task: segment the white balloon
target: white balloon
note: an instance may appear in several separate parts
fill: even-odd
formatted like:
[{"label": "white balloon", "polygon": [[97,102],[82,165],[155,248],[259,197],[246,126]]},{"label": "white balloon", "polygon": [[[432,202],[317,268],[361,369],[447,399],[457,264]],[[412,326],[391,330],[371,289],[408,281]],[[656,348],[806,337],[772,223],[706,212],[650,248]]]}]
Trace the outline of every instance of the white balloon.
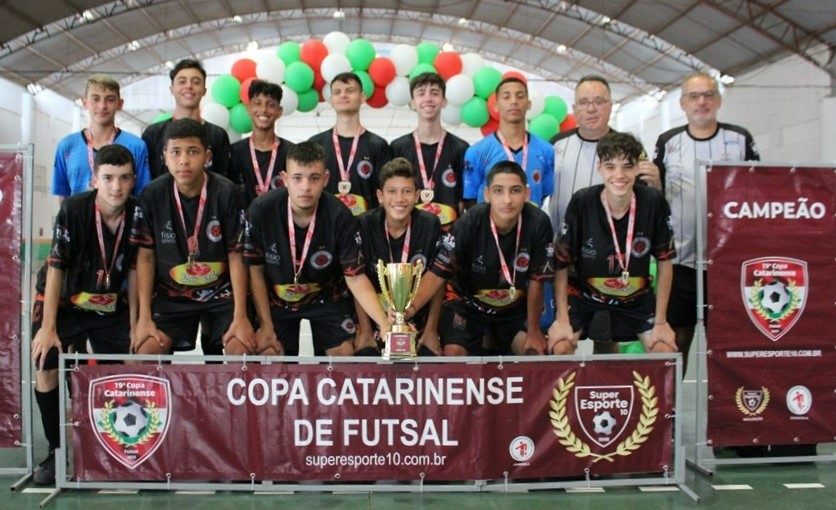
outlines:
[{"label": "white balloon", "polygon": [[441,116],[441,120],[445,123],[449,125],[456,126],[461,124],[461,108],[457,106],[450,105],[448,101],[448,106],[442,109]]},{"label": "white balloon", "polygon": [[526,119],[530,120],[544,112],[543,111],[545,106],[545,98],[543,94],[539,89],[529,86],[528,91],[529,99],[531,106],[526,115]]},{"label": "white balloon", "polygon": [[328,34],[323,38],[323,42],[327,48],[330,54],[345,54],[348,44],[349,46],[350,41],[349,37],[344,33],[337,31]]},{"label": "white balloon", "polygon": [[331,90],[330,86],[327,84],[322,88],[323,101],[327,103],[330,103],[331,95]]},{"label": "white balloon", "polygon": [[386,86],[385,93],[389,103],[395,106],[404,106],[408,104],[410,100],[409,79],[403,76],[396,76],[390,84]]},{"label": "white balloon", "polygon": [[274,55],[264,55],[256,58],[256,76],[261,79],[278,84],[284,82],[285,68],[284,62],[278,57]]},{"label": "white balloon", "polygon": [[349,72],[352,70],[350,62],[346,56],[342,54],[330,54],[322,61],[321,68],[321,73],[327,85],[339,74],[345,72]]},{"label": "white balloon", "polygon": [[475,91],[473,81],[471,77],[465,74],[459,74],[450,78],[446,83],[446,92],[445,96],[449,104],[455,106],[461,106],[473,97]]},{"label": "white balloon", "polygon": [[485,66],[484,60],[482,56],[476,53],[466,53],[461,56],[463,66],[462,73],[468,75],[472,77],[478,70]]},{"label": "white balloon", "polygon": [[418,63],[418,56],[417,51],[414,47],[404,44],[399,44],[393,48],[390,54],[390,57],[394,64],[396,69],[396,73],[401,76],[407,76]]},{"label": "white balloon", "polygon": [[229,126],[229,120],[230,114],[228,109],[224,105],[212,102],[203,105],[201,109],[201,117],[205,120],[226,130]]},{"label": "white balloon", "polygon": [[233,129],[226,129],[230,143],[233,143],[238,141],[243,138],[243,134],[235,132]]},{"label": "white balloon", "polygon": [[287,86],[282,84],[282,96],[281,105],[283,109],[282,115],[289,115],[293,113],[297,110],[298,106],[298,94]]}]

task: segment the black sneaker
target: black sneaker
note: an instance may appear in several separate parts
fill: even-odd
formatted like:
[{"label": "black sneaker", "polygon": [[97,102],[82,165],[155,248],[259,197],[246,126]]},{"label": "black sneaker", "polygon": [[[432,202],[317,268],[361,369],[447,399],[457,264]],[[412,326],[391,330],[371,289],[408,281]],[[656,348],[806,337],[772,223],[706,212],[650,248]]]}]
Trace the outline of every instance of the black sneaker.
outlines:
[{"label": "black sneaker", "polygon": [[54,451],[51,451],[46,459],[44,459],[34,471],[33,476],[33,482],[39,486],[47,486],[55,484],[55,456]]}]

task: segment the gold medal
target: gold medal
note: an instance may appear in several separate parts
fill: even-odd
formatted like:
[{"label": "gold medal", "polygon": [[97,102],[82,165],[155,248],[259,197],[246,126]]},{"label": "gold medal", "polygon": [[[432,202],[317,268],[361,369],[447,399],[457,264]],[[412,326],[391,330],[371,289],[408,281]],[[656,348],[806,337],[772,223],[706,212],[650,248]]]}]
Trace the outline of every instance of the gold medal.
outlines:
[{"label": "gold medal", "polygon": [[347,180],[343,180],[338,183],[338,189],[339,193],[343,195],[347,195],[350,191],[352,186],[351,182]]}]

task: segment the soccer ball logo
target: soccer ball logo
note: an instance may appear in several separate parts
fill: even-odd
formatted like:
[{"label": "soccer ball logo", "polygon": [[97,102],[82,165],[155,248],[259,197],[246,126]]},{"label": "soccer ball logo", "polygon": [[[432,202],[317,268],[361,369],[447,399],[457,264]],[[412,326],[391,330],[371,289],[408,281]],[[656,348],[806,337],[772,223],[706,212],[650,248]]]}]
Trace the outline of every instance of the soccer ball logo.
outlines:
[{"label": "soccer ball logo", "polygon": [[780,316],[786,309],[790,302],[790,294],[785,284],[779,280],[773,280],[762,287],[761,300],[761,305],[774,317]]},{"label": "soccer ball logo", "polygon": [[145,431],[148,425],[149,419],[148,415],[145,409],[134,401],[129,400],[114,409],[111,415],[111,419],[113,424],[113,428],[122,439],[129,442],[141,436]]},{"label": "soccer ball logo", "polygon": [[604,436],[609,436],[616,425],[616,421],[609,411],[602,411],[593,416],[594,433]]}]

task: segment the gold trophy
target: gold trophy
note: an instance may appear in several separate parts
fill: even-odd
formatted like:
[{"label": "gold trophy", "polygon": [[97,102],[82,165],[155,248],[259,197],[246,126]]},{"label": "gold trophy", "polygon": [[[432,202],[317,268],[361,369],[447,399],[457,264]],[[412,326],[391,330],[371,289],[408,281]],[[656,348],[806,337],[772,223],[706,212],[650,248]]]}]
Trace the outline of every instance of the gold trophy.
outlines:
[{"label": "gold trophy", "polygon": [[406,309],[411,305],[419,286],[424,267],[420,260],[415,263],[385,263],[379,259],[377,266],[377,273],[382,292],[389,306],[395,313],[395,319],[384,341],[383,359],[408,359],[417,357],[416,337],[415,333],[406,322],[404,315]]}]

